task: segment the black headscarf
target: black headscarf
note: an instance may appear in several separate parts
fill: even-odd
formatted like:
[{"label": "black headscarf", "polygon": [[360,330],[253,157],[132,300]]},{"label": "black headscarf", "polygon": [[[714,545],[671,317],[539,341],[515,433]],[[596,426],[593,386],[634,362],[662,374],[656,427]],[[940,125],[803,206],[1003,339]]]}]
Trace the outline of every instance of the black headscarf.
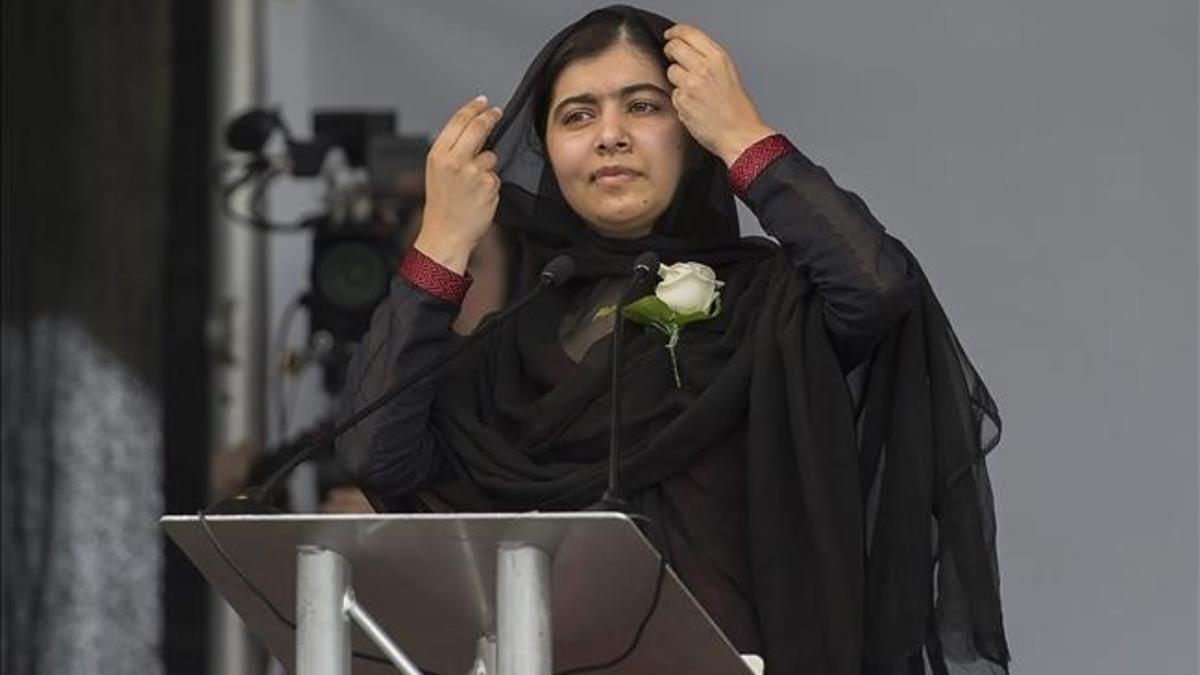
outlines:
[{"label": "black headscarf", "polygon": [[577,260],[578,280],[544,295],[441,377],[430,424],[461,480],[434,490],[456,509],[581,508],[597,501],[606,485],[611,335],[592,346],[564,382],[545,372],[546,355],[561,349],[558,327],[573,298],[600,278],[627,274],[635,255],[653,249],[667,262],[690,259],[711,265],[725,283],[721,314],[684,330],[678,349],[683,386],[676,387],[660,334],[630,329],[622,345],[622,484],[636,493],[683,469],[713,440],[745,427],[749,559],[768,672],[774,675],[824,674],[1005,673],[1008,659],[1000,612],[992,506],[984,459],[999,437],[996,407],[964,354],[915,259],[909,265],[920,278],[921,297],[858,371],[860,386],[851,389],[826,332],[822,300],[778,247],[765,239],[741,238],[723,163],[698,148],[667,212],[649,236],[633,240],[608,239],[588,229],[562,200],[534,120],[534,102],[550,83],[545,68],[574,30],[608,12],[644,29],[660,47],[670,20],[642,10],[617,5],[594,12],[556,35],[534,59],[487,144],[500,155],[501,203],[496,217],[512,243],[511,299],[531,287],[544,262],[564,251]]}]

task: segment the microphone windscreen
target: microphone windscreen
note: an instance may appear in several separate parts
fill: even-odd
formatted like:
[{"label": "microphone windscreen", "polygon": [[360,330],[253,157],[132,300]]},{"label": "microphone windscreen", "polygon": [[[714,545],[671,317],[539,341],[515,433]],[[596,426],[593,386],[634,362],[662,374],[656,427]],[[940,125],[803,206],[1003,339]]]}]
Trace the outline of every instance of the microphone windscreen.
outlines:
[{"label": "microphone windscreen", "polygon": [[639,255],[635,260],[633,266],[634,274],[650,272],[657,272],[659,267],[660,261],[658,254],[653,251],[646,251]]},{"label": "microphone windscreen", "polygon": [[243,152],[260,153],[279,123],[277,111],[263,109],[253,109],[240,115],[228,124],[225,135],[226,143],[231,149]]},{"label": "microphone windscreen", "polygon": [[566,282],[569,278],[573,276],[575,269],[575,261],[571,256],[564,254],[560,254],[551,260],[543,269],[541,274],[541,278],[552,287],[557,287]]}]

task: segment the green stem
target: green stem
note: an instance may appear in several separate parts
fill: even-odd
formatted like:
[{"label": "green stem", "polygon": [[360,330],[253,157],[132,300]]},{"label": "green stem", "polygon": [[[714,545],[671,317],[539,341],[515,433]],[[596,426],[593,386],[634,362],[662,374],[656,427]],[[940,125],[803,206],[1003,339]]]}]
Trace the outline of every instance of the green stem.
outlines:
[{"label": "green stem", "polygon": [[672,325],[669,335],[669,339],[666,345],[670,358],[674,376],[677,388],[681,388],[681,380],[679,372],[676,351],[676,346],[678,342],[680,332],[677,326]]}]

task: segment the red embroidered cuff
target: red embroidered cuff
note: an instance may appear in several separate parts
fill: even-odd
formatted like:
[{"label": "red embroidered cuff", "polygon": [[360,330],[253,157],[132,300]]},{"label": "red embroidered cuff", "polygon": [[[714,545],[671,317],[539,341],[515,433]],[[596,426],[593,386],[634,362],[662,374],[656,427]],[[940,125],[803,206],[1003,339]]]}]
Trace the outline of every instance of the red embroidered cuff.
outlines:
[{"label": "red embroidered cuff", "polygon": [[470,275],[460,275],[446,268],[414,247],[410,247],[399,267],[397,274],[414,285],[445,301],[460,305],[471,283]]},{"label": "red embroidered cuff", "polygon": [[760,173],[775,160],[795,149],[791,142],[782,134],[774,134],[758,141],[742,152],[729,168],[728,174],[731,188],[737,196],[744,198],[750,186]]}]

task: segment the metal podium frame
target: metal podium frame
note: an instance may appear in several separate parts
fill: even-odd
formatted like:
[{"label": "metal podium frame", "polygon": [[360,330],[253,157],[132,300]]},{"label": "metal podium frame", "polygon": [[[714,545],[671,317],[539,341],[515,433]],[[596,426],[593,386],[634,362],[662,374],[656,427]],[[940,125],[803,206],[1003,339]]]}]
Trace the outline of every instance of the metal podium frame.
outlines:
[{"label": "metal podium frame", "polygon": [[287,670],[298,675],[372,675],[379,673],[458,675],[546,675],[610,660],[623,652],[654,602],[658,602],[636,650],[599,674],[686,673],[690,675],[747,675],[752,672],[670,568],[661,571],[658,553],[628,517],[619,513],[591,513],[312,515],[163,516],[161,525]]}]

